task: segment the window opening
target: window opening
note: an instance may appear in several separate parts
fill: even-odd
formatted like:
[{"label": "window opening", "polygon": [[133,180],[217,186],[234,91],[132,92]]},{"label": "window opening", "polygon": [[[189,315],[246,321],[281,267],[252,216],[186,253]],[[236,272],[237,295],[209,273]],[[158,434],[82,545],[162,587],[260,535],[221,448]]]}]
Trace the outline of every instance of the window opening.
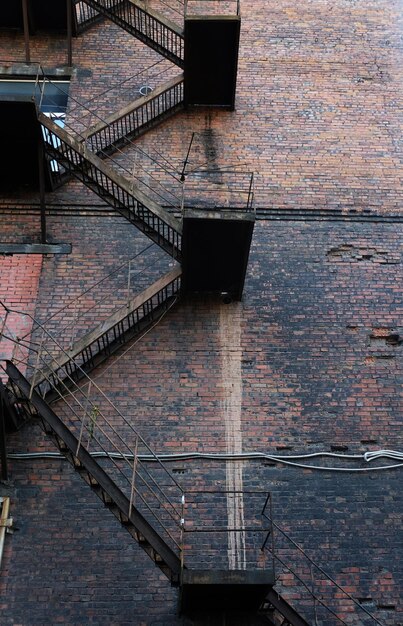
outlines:
[{"label": "window opening", "polygon": [[[37,82],[35,78],[24,79],[16,78],[8,79],[0,79],[0,100],[2,95],[18,97],[25,96],[34,100],[37,105],[39,110],[52,120],[55,124],[62,128],[64,127],[69,93],[70,81],[65,79],[58,79],[50,81],[47,79],[42,79]],[[51,160],[50,163],[51,172],[59,174],[64,170],[55,160]],[[42,130],[45,141],[49,142],[50,136],[48,129],[43,128]],[[60,144],[59,140],[53,140],[54,147],[58,147]]]}]

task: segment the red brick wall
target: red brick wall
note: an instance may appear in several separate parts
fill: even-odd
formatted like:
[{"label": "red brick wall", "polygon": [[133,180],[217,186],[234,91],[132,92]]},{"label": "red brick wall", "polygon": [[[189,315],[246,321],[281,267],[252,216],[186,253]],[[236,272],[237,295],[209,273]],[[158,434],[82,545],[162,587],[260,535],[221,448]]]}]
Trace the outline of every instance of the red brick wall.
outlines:
[{"label": "red brick wall", "polygon": [[[5,307],[29,314],[34,316],[38,290],[39,282],[42,265],[42,255],[15,255],[7,257],[0,258],[0,299]],[[1,308],[1,316],[6,325],[4,329],[5,334],[11,334],[13,338],[27,336],[28,341],[33,322],[29,316],[11,312],[7,314],[3,306]],[[1,344],[1,358],[11,358],[14,347],[13,343],[3,338]],[[20,358],[26,358],[26,353],[17,348]]]},{"label": "red brick wall", "polygon": [[[369,449],[402,449],[402,346],[387,343],[385,336],[402,333],[402,169],[399,149],[402,65],[398,3],[384,0],[334,3],[322,0],[297,5],[284,0],[278,3],[242,2],[242,30],[236,112],[198,110],[182,112],[137,141],[147,152],[158,150],[180,170],[192,131],[198,131],[191,155],[191,166],[211,160],[212,166],[235,167],[256,173],[256,202],[260,213],[255,229],[243,303],[225,306],[217,300],[189,297],[174,307],[151,333],[93,373],[99,383],[157,451],[221,453],[238,450],[290,455],[323,451],[359,455]],[[176,616],[176,593],[64,461],[55,460],[12,462],[12,514],[20,531],[7,539],[1,602],[5,624],[82,623],[156,624],[205,623],[208,618],[187,620]],[[402,501],[399,470],[352,473],[297,468],[262,459],[230,465],[217,460],[177,461],[168,464],[186,489],[232,486],[242,478],[242,488],[273,492],[275,520],[326,570],[385,625],[396,626],[402,621],[400,593],[402,574],[399,538]],[[73,242],[72,256],[45,257],[35,311],[44,320],[97,281],[143,249],[145,240],[132,225],[106,211],[102,201],[73,181],[48,197],[49,233],[54,241]],[[86,99],[96,95],[95,109],[107,113],[111,104],[102,92],[115,80],[126,79],[157,56],[111,23],[102,23],[74,41],[75,72],[71,96]],[[54,449],[36,425],[28,425],[7,441],[11,452]],[[55,37],[46,38],[32,37],[32,59],[64,64],[65,42]],[[110,298],[99,288],[93,293],[104,302],[85,316],[84,329],[94,326],[124,297],[124,282],[117,282]],[[1,210],[1,219],[9,239],[38,232],[30,217]],[[137,279],[139,288],[153,281],[169,262],[157,255],[154,263],[146,252],[135,260],[146,271]],[[1,39],[5,57],[22,58],[23,42],[19,35]],[[341,608],[345,621],[358,626],[372,621],[345,600]],[[294,578],[282,576],[284,589],[297,607],[305,604]],[[368,469],[371,464],[320,459],[314,463]],[[53,318],[50,328],[62,341],[65,316]],[[160,166],[149,166],[150,170],[175,191],[176,187]],[[131,147],[116,160],[132,168],[135,153]],[[300,573],[304,564],[294,552],[285,556]],[[38,202],[16,190],[20,202]],[[232,617],[229,623],[240,624],[241,617]],[[284,210],[277,220],[273,209]]]}]

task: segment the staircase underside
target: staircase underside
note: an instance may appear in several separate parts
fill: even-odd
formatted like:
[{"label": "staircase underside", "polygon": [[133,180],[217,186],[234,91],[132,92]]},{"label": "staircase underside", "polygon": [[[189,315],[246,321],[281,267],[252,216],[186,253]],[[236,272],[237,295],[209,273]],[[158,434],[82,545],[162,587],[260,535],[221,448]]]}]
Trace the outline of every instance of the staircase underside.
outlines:
[{"label": "staircase underside", "polygon": [[311,626],[274,588],[271,588],[265,597],[262,612],[268,618],[268,622],[274,626],[280,625],[281,626]]},{"label": "staircase underside", "polygon": [[221,294],[226,300],[240,300],[242,296],[255,219],[254,213],[248,212],[224,210],[219,211],[187,209],[184,211],[183,226],[183,288],[185,292],[193,292]]},{"label": "staircase underside", "polygon": [[240,32],[240,16],[197,16],[185,18],[185,105],[223,107],[233,110],[235,106],[235,100]]},{"label": "staircase underside", "polygon": [[270,588],[274,583],[274,572],[269,570],[198,570],[186,569],[183,573],[181,578],[180,611],[184,614],[204,612],[229,611],[257,612]]},{"label": "staircase underside", "polygon": [[[34,34],[38,31],[44,31],[67,32],[67,0],[27,0],[28,25],[30,34]],[[21,0],[3,0],[0,4],[0,28],[23,30],[24,26],[22,6]],[[74,8],[72,9],[72,18],[73,34],[77,34],[77,27]]]}]

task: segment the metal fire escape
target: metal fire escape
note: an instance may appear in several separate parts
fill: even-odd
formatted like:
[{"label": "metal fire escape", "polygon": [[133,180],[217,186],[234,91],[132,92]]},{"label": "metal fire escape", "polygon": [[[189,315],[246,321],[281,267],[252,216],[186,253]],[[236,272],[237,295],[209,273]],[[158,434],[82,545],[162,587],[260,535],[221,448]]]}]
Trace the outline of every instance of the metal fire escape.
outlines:
[{"label": "metal fire escape", "polygon": [[[204,212],[185,207],[180,221],[105,161],[112,152],[184,106],[217,106],[234,109],[240,25],[239,2],[232,16],[191,15],[185,2],[183,29],[138,0],[52,0],[46,12],[41,12],[34,0],[22,0],[21,9],[0,8],[0,24],[23,28],[27,38],[36,26],[62,27],[77,34],[101,18],[107,18],[184,70],[184,74],[163,85],[156,91],[88,129],[84,137],[75,136],[39,111],[35,101],[21,99],[18,114],[30,131],[21,133],[19,153],[26,151],[27,158],[22,167],[38,173],[26,183],[39,189],[42,197],[46,187],[51,188],[73,175],[183,266],[183,282],[181,268],[177,267],[84,337],[67,351],[62,349],[55,355],[42,344],[34,350],[28,343],[19,346],[25,356],[13,362],[8,360],[3,368],[9,384],[0,388],[2,422],[10,430],[17,429],[33,416],[39,419],[46,433],[73,467],[175,586],[181,586],[181,610],[208,609],[209,596],[215,598],[211,610],[227,610],[241,600],[243,610],[258,610],[264,601],[271,615],[280,615],[284,625],[307,626],[307,622],[273,590],[274,578],[272,569],[218,570],[195,570],[184,558],[184,495],[181,488],[139,435],[115,407],[124,427],[121,434],[100,410],[98,402],[106,397],[93,383],[88,374],[125,343],[142,334],[175,302],[181,291],[220,293],[235,299],[241,298],[254,222],[253,214],[249,210],[224,213],[218,210]],[[159,474],[150,474],[141,460],[141,448],[155,461]],[[7,99],[0,104],[8,124],[11,108]],[[167,494],[160,488],[161,474],[171,481]],[[56,399],[62,403],[62,412],[59,416],[49,405]],[[126,444],[124,428],[129,430],[134,444]],[[104,454],[110,463],[107,468],[97,457]],[[23,374],[16,361],[27,368],[28,375]],[[211,257],[218,270],[212,272]],[[5,307],[3,331],[8,312]]]}]

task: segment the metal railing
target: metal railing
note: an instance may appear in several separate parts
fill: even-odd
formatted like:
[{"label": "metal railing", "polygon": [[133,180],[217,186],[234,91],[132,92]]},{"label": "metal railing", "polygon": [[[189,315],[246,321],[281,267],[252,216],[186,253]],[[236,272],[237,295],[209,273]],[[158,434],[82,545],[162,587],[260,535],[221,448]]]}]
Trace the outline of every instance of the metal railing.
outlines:
[{"label": "metal railing", "polygon": [[[129,260],[113,268],[108,274],[104,275],[86,288],[82,289],[82,281],[77,282],[78,294],[58,309],[55,302],[50,314],[43,319],[38,312],[39,304],[36,315],[49,331],[59,337],[59,341],[65,350],[70,350],[76,342],[93,329],[95,316],[98,323],[106,322],[110,316],[125,305],[129,308],[134,297],[140,293],[159,277],[163,268],[165,269],[167,259],[156,245],[151,243]],[[18,333],[21,340],[30,338],[34,341],[39,341],[41,329],[35,326],[26,333]]]},{"label": "metal railing", "polygon": [[[43,366],[47,362],[47,372],[43,381],[35,377],[35,386],[43,397],[58,386],[61,380],[70,384],[71,380],[77,381],[83,377],[83,373],[91,370],[109,357],[115,350],[119,348],[135,335],[144,330],[162,316],[172,305],[179,295],[181,280],[179,276],[173,280],[124,316],[122,316],[106,330],[94,337],[94,332],[89,335],[91,340],[87,342],[85,337],[69,350],[64,350],[56,355],[46,346],[46,357],[42,357]],[[44,331],[42,324],[39,328]],[[39,345],[44,342],[41,338]],[[103,326],[108,325],[104,321]]]},{"label": "metal railing", "polygon": [[99,12],[86,4],[83,0],[74,0],[74,8],[77,27],[78,33],[82,33],[88,28],[100,20],[101,16]]},{"label": "metal railing", "polygon": [[136,188],[126,179],[120,176],[97,159],[94,153],[87,150],[86,146],[79,143],[69,136],[64,130],[59,128],[49,119],[39,113],[39,120],[42,125],[46,152],[50,158],[58,161],[68,173],[76,177],[89,187],[100,197],[140,229],[174,258],[180,258],[181,229],[179,224],[167,214],[166,218],[162,217],[164,210],[154,203]]},{"label": "metal railing", "polygon": [[[262,504],[270,498],[270,493],[254,490],[201,490],[193,489],[186,491],[184,511],[184,532],[182,562],[191,563],[192,569],[208,570],[213,569],[230,569],[233,561],[238,563],[237,569],[260,570],[267,570],[273,576],[273,559],[267,552],[261,549],[262,543],[267,535],[273,536],[272,525],[262,514]],[[239,523],[228,525],[229,517],[228,507],[236,506],[241,503],[242,513],[239,517]]]},{"label": "metal railing", "polygon": [[[130,158],[134,160],[134,165],[129,168],[115,158],[111,158],[112,151],[119,155],[126,156],[119,145],[119,141],[112,146],[110,145],[104,150],[98,150],[97,156],[102,159],[107,158],[117,172],[124,176],[131,188],[141,189],[148,199],[152,198],[154,202],[178,208],[180,204],[180,196],[175,196],[169,186],[163,184],[160,179],[152,174],[152,168],[153,164],[169,173],[169,178],[179,180],[179,177],[172,172],[172,167],[160,153],[156,153],[155,157],[148,154],[134,143],[130,137],[122,138],[121,145],[125,147],[129,145],[134,151],[134,155]],[[78,150],[86,156],[93,153],[87,141],[87,135],[94,132],[94,126],[87,130],[82,130],[82,121],[86,115],[96,120],[96,128],[100,129],[103,134],[107,136],[110,123],[99,114],[75,98],[69,96],[69,104],[74,103],[73,107],[69,106],[69,110],[63,118],[63,122],[59,123],[58,116],[53,114],[45,114],[52,121],[56,121],[59,127],[67,129],[67,137],[74,141],[79,142],[83,147],[78,146]],[[47,83],[63,96],[68,94],[54,81],[50,80],[44,73],[42,68],[38,63],[36,80],[33,89],[32,97],[40,109]],[[69,171],[56,156],[47,154],[54,183],[63,182],[69,175]],[[127,114],[137,106],[136,100],[132,105],[126,108],[123,114]],[[139,72],[135,76],[143,75],[148,76],[149,67]],[[59,147],[59,142],[56,138],[51,147]],[[157,71],[155,78],[167,70],[165,68],[161,71]],[[43,133],[45,139],[50,137],[44,128]],[[143,157],[147,160],[146,165],[141,164]],[[54,127],[55,133],[59,133],[58,127]],[[171,86],[175,81],[168,81]],[[52,98],[48,98],[48,102],[52,102]],[[144,103],[144,99],[140,99],[140,103]],[[131,130],[128,125],[126,130]],[[164,87],[160,88],[164,92]],[[168,114],[168,110],[163,115]],[[117,116],[112,116],[114,120]]]},{"label": "metal railing", "polygon": [[[78,440],[76,455],[81,447],[100,459],[99,463],[129,500],[129,510],[124,513],[130,518],[131,510],[135,506],[172,548],[179,554],[181,550],[181,541],[184,493],[180,485],[133,425],[133,418],[123,414],[89,375],[82,370],[83,383],[80,387],[68,373],[66,378],[59,377],[55,371],[49,373],[48,358],[54,359],[48,348],[50,342],[54,342],[62,354],[68,356],[55,339],[42,327],[47,342],[29,344],[15,340],[12,361],[17,367],[24,365],[31,379],[30,399],[35,387],[34,382],[38,377],[45,381],[39,389],[52,388],[58,397],[58,412],[64,423]],[[21,402],[21,394],[17,386],[12,382],[11,388],[17,403],[19,411],[25,411],[27,419],[36,413],[27,402]],[[39,324],[35,317],[28,315],[34,324]],[[5,364],[1,362],[0,369],[5,372]],[[7,325],[3,326],[3,335],[7,330]],[[147,457],[147,462],[143,462],[141,457]],[[148,465],[149,461],[153,462],[150,470]],[[20,313],[10,309],[10,313]]]},{"label": "metal railing", "polygon": [[184,101],[184,81],[182,75],[157,88],[156,92],[136,101],[131,105],[110,118],[104,123],[100,123],[85,132],[87,145],[95,152],[104,154],[121,146],[127,145],[129,141],[147,130],[162,119],[183,107]]},{"label": "metal railing", "polygon": [[267,499],[262,511],[263,516],[271,526],[271,530],[267,535],[262,545],[262,550],[266,550],[270,553],[276,568],[276,590],[280,592],[285,600],[294,598],[298,595],[298,608],[312,626],[372,626],[376,624],[383,626],[381,622],[362,605],[304,551],[273,519],[273,513],[271,509],[271,500]]},{"label": "metal railing", "polygon": [[[82,323],[82,319],[87,313],[87,307],[80,308],[79,298],[75,299],[70,307],[63,307],[59,312],[66,318],[70,308],[70,321],[62,326],[59,319],[58,333],[64,338],[55,343],[49,330],[50,323],[54,326],[58,316],[57,312],[43,323],[30,324],[31,315],[19,313],[19,317],[25,319],[21,328],[29,326],[29,331],[19,337],[20,352],[25,349],[28,360],[28,349],[31,344],[43,346],[42,365],[47,365],[47,376],[42,380],[35,378],[35,385],[44,397],[58,383],[59,379],[67,381],[71,378],[77,382],[82,376],[84,370],[88,372],[105,360],[115,351],[134,337],[145,331],[168,311],[177,299],[180,293],[181,277],[179,268],[167,274],[166,277],[133,298],[131,286],[132,275],[130,270],[131,262],[123,267],[127,270],[127,301],[116,310],[116,301],[113,314],[105,319],[94,329],[83,334],[76,330]],[[10,342],[17,339],[12,335],[8,340],[2,332],[0,345],[3,352],[2,358],[11,358],[13,353]],[[0,301],[0,330],[7,325],[8,319],[15,316],[5,304]],[[86,290],[84,303],[87,302],[90,290]],[[95,301],[89,308],[90,312],[98,305]],[[48,384],[48,379],[54,377],[52,385]],[[96,283],[97,287],[103,283]]]},{"label": "metal railing", "polygon": [[134,0],[84,0],[88,5],[110,19],[125,30],[136,37],[144,43],[148,45],[180,67],[184,68],[184,39],[180,28],[160,15],[153,14],[146,9],[146,5],[142,5]]}]

